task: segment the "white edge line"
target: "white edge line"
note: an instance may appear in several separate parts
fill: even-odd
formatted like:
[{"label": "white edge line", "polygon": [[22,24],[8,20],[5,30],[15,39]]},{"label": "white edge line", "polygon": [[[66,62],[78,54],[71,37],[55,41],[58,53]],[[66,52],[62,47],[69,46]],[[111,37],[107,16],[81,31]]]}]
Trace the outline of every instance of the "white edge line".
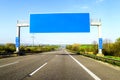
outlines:
[{"label": "white edge line", "polygon": [[0,66],[0,68],[11,65],[18,63],[19,63],[19,61],[15,61],[17,62],[10,63],[3,65]]},{"label": "white edge line", "polygon": [[36,72],[46,65],[48,64],[46,63],[44,64],[37,69],[33,72],[30,74],[28,75],[30,76],[34,75]]},{"label": "white edge line", "polygon": [[82,64],[72,56],[71,55],[66,52],[68,51],[65,51],[71,58],[83,68],[86,72],[96,80],[101,80],[101,79],[88,69]]}]

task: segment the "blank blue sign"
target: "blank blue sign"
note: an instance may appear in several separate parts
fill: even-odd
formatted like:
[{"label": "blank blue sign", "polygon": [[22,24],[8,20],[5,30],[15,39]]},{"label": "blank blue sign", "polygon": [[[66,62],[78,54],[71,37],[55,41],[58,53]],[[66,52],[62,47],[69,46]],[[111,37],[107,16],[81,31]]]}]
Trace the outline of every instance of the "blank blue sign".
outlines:
[{"label": "blank blue sign", "polygon": [[89,13],[55,13],[53,14],[31,14],[30,17],[30,33],[63,33],[61,32],[65,33],[78,32],[90,32],[90,20]]}]

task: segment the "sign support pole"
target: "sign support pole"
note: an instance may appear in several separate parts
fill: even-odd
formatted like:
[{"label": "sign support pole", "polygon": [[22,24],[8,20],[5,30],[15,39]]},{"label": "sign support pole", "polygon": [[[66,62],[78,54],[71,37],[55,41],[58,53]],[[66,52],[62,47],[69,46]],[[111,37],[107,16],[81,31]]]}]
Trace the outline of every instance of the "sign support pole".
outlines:
[{"label": "sign support pole", "polygon": [[101,26],[98,26],[98,36],[99,40],[98,43],[99,41],[98,49],[98,53],[101,54],[102,54],[102,41],[101,30]]},{"label": "sign support pole", "polygon": [[97,26],[98,28],[98,52],[97,56],[104,56],[102,53],[102,46],[103,44],[101,32],[101,20],[99,19],[97,20],[91,19],[91,26]]},{"label": "sign support pole", "polygon": [[[16,52],[19,53],[20,49],[20,26],[17,26],[17,30],[16,41]],[[18,21],[17,22],[18,24]]]},{"label": "sign support pole", "polygon": [[20,51],[20,31],[21,27],[29,27],[29,25],[28,21],[17,21],[17,26],[16,39],[16,53],[19,53]]}]

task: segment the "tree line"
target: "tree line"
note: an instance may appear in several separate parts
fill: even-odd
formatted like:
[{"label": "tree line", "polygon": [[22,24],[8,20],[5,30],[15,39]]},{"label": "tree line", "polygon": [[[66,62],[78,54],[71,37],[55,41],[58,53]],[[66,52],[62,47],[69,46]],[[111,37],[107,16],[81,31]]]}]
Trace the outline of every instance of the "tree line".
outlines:
[{"label": "tree line", "polygon": [[[29,53],[37,53],[51,51],[55,50],[60,46],[56,45],[43,45],[29,46],[25,46],[21,45],[20,48],[20,52]],[[8,43],[4,45],[0,45],[0,54],[2,55],[9,54],[13,54],[16,50],[15,44],[12,43]]]},{"label": "tree line", "polygon": [[[78,53],[76,54],[82,53],[86,53],[97,54],[98,52],[98,45],[96,41],[92,41],[94,42],[91,44],[78,44],[76,43],[71,45],[67,45],[66,48],[72,51]],[[120,57],[120,38],[118,38],[118,40],[117,38],[115,42],[110,41],[112,40],[107,39],[103,40],[103,53],[104,55],[115,56]]]}]

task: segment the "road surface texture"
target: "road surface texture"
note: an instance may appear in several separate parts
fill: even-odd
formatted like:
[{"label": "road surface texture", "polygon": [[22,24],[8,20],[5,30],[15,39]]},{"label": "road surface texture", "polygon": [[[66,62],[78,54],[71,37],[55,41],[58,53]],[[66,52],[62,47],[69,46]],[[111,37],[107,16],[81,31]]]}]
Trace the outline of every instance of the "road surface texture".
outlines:
[{"label": "road surface texture", "polygon": [[31,55],[15,57],[0,59],[0,80],[120,80],[120,69],[118,66],[117,68],[115,67],[102,62],[91,59],[80,55],[71,54],[68,52],[64,50],[60,50],[58,51],[48,52],[36,54],[35,55]]}]

